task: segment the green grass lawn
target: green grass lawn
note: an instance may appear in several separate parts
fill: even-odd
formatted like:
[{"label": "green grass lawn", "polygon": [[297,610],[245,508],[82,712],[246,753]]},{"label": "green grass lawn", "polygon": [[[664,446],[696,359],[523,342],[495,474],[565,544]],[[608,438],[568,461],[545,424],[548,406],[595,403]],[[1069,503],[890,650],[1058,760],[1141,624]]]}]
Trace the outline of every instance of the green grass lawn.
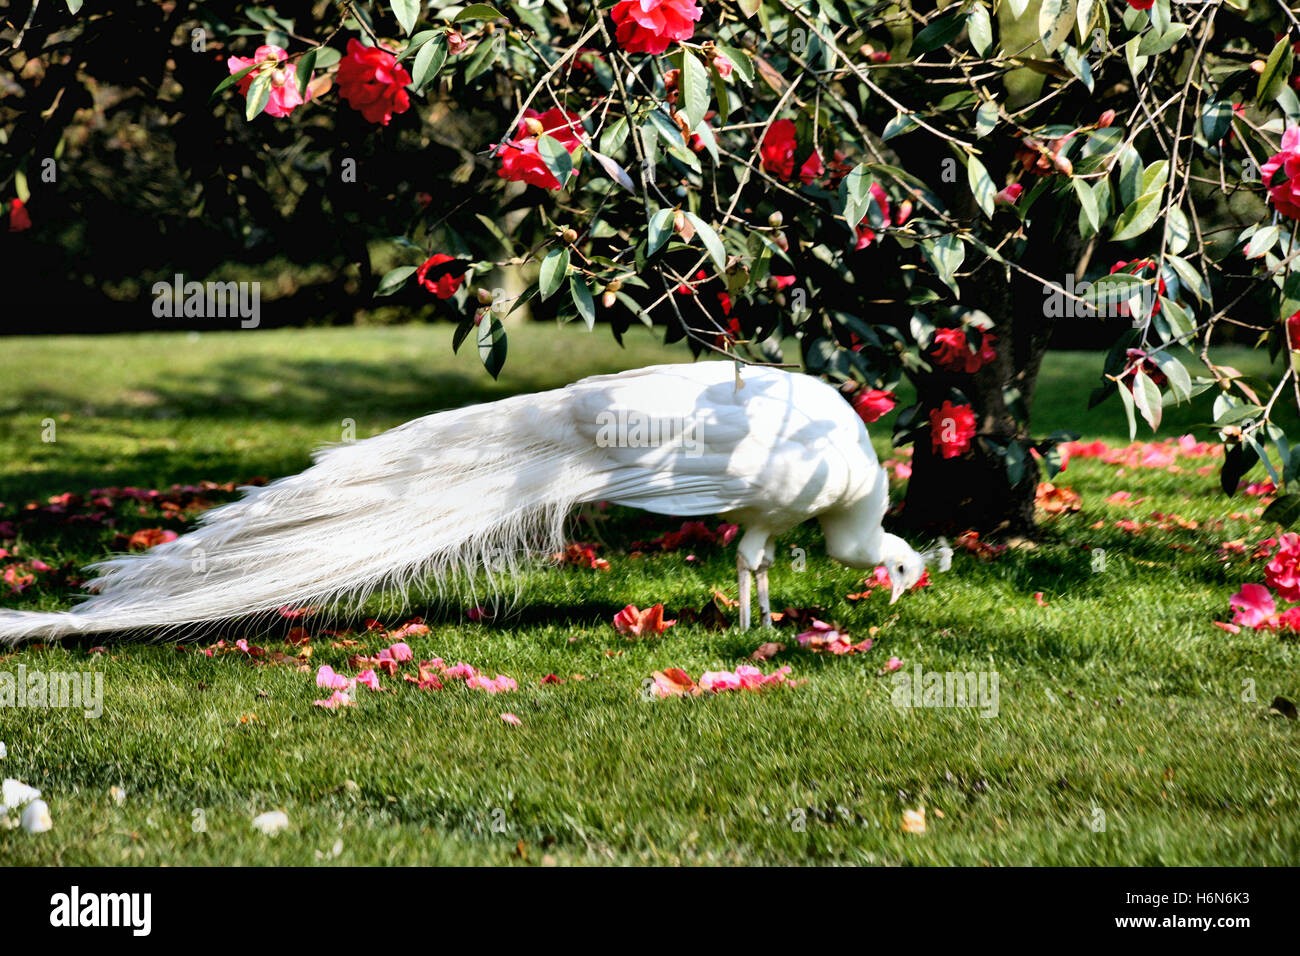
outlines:
[{"label": "green grass lawn", "polygon": [[[671,519],[621,512],[578,537],[602,539],[611,571],[545,567],[527,577],[516,616],[486,625],[467,622],[463,602],[384,609],[387,625],[422,613],[433,631],[409,641],[418,660],[438,656],[516,678],[519,691],[497,696],[455,685],[433,693],[384,677],[389,693],[360,692],[360,705],[335,713],[311,706],[323,693],[296,667],[145,645],[22,649],[4,656],[0,670],[100,671],[105,707],[98,720],[65,710],[0,708],[1,773],[42,789],[55,824],[45,835],[0,829],[0,864],[204,864],[621,863],[1294,864],[1300,844],[1296,722],[1268,713],[1272,698],[1300,695],[1297,644],[1265,632],[1224,633],[1228,596],[1263,570],[1243,557],[1220,561],[1219,543],[1270,535],[1250,514],[1258,499],[1224,499],[1213,476],[1150,469],[1124,470],[1090,459],[1074,461],[1059,481],[1082,494],[1082,511],[1045,520],[1042,544],[985,561],[959,552],[951,572],[890,608],[883,595],[849,603],[862,575],[826,560],[815,528],[797,529],[781,545],[809,550],[806,571],[783,559],[772,571],[777,605],[820,605],[858,640],[877,627],[870,652],[834,658],[798,649],[788,628],[777,632],[788,648],[762,668],[790,666],[799,686],[694,698],[649,699],[643,684],[656,669],[733,669],[770,635],[679,624],[657,639],[624,640],[609,623],[622,605],[700,606],[716,586],[735,594],[732,551],[628,555],[628,545],[678,527]],[[512,331],[508,370],[493,384],[472,355],[450,356],[448,328],[403,328],[4,340],[0,363],[0,515],[63,492],[275,477],[302,469],[314,444],[339,440],[347,419],[361,438],[433,410],[561,384],[586,374],[672,360],[646,335],[620,350],[604,336],[543,328]],[[1122,445],[1128,437],[1118,401],[1084,411],[1099,355],[1051,355],[1035,409],[1041,434],[1063,426]],[[1001,701],[995,719],[966,708],[896,708],[882,667],[891,655],[929,671],[998,672]],[[18,555],[56,565],[104,556],[118,532],[178,524],[149,511],[124,514],[116,529],[57,526],[23,533]],[[68,593],[38,584],[3,602],[23,609],[68,607]],[[1116,520],[1152,521],[1153,510],[1197,521],[1198,527],[1128,533]],[[256,813],[285,810],[291,827],[271,838],[250,827]],[[1207,417],[1203,407],[1172,409],[1166,435],[1176,435]],[[344,669],[348,652],[317,636],[312,661]],[[903,832],[902,812],[926,807],[928,833]],[[267,648],[285,650],[282,627],[255,636]],[[1121,489],[1145,500],[1128,509],[1105,499]],[[1231,364],[1259,370],[1258,357],[1243,352]],[[888,421],[874,428],[886,452]],[[50,419],[58,441],[41,441]],[[569,680],[540,686],[550,672]]]}]

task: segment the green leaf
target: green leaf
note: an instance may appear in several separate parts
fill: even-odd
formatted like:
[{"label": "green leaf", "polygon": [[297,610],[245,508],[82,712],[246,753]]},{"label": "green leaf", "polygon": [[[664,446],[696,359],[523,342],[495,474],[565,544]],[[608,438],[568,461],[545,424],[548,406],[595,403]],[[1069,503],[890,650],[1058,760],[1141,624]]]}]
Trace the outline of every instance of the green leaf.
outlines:
[{"label": "green leaf", "polygon": [[683,48],[681,78],[683,107],[688,127],[693,129],[702,122],[710,102],[710,87],[709,72],[690,50]]},{"label": "green leaf", "polygon": [[919,56],[944,46],[957,37],[965,27],[965,18],[957,13],[942,16],[933,21],[916,35],[911,46],[912,55]]},{"label": "green leaf", "polygon": [[501,321],[493,315],[482,317],[479,323],[478,334],[478,348],[480,358],[485,368],[494,379],[498,377],[506,361],[507,349],[507,336]]},{"label": "green leaf", "polygon": [[209,99],[210,104],[220,93],[236,84],[246,76],[262,64],[255,62],[254,63],[223,79],[214,89]]},{"label": "green leaf", "polygon": [[1292,72],[1294,53],[1289,35],[1284,35],[1276,44],[1270,54],[1257,84],[1256,101],[1257,105],[1262,108],[1273,101],[1285,86]]},{"label": "green leaf", "polygon": [[972,155],[968,159],[967,166],[968,178],[975,200],[987,217],[992,218],[995,211],[995,201],[997,190],[985,166],[976,156]]},{"label": "green leaf", "polygon": [[421,46],[415,58],[411,73],[413,89],[419,94],[435,78],[446,62],[448,52],[445,32]]},{"label": "green leaf", "polygon": [[504,19],[504,15],[491,5],[484,3],[473,3],[456,15],[453,22],[460,22],[466,20],[493,20]]},{"label": "green leaf", "polygon": [[1128,387],[1121,383],[1117,390],[1121,398],[1128,424],[1130,441],[1136,440],[1136,420],[1134,412],[1134,398]]},{"label": "green leaf", "polygon": [[269,101],[271,91],[272,71],[265,71],[257,74],[253,79],[248,89],[246,99],[246,120],[251,121],[264,110]]},{"label": "green leaf", "polygon": [[658,211],[651,219],[649,225],[647,255],[653,255],[664,245],[672,234],[675,215],[675,209],[666,208]]},{"label": "green leaf", "polygon": [[1077,9],[1077,0],[1041,0],[1038,17],[1038,32],[1045,50],[1049,55],[1055,52],[1074,27]]},{"label": "green leaf", "polygon": [[419,16],[421,5],[420,0],[390,0],[389,4],[394,14],[406,35],[410,34]]},{"label": "green leaf", "polygon": [[1247,259],[1253,259],[1261,257],[1271,250],[1280,237],[1280,228],[1276,225],[1270,225],[1256,231],[1246,246],[1244,254]]},{"label": "green leaf", "polygon": [[1071,182],[1089,224],[1094,232],[1099,232],[1101,223],[1101,218],[1096,196],[1091,188],[1085,181],[1072,177]]},{"label": "green leaf", "polygon": [[569,280],[571,295],[573,301],[580,315],[586,323],[589,330],[594,328],[595,320],[595,304],[590,290],[585,281],[580,275],[575,273]]},{"label": "green leaf", "polygon": [[570,250],[566,247],[560,247],[551,250],[542,262],[539,272],[539,282],[541,299],[545,301],[558,290],[568,274],[571,258]]},{"label": "green leaf", "polygon": [[739,0],[739,6],[746,17],[753,17],[758,11],[761,5],[762,0]]},{"label": "green leaf", "polygon": [[555,177],[562,187],[566,184],[573,169],[573,163],[572,158],[565,146],[549,134],[543,133],[537,139],[537,145],[538,153],[549,170]]},{"label": "green leaf", "polygon": [[418,270],[418,266],[402,266],[391,270],[383,276],[375,293],[376,297],[388,296],[397,292],[414,273]]},{"label": "green leaf", "polygon": [[1231,101],[1211,99],[1207,101],[1202,110],[1201,119],[1202,128],[1207,140],[1212,144],[1221,141],[1230,129],[1233,113]]},{"label": "green leaf", "polygon": [[1137,51],[1141,56],[1152,56],[1165,52],[1186,36],[1189,28],[1184,24],[1174,24],[1166,30],[1158,34],[1153,30],[1147,33],[1139,44]]},{"label": "green leaf", "polygon": [[981,57],[986,57],[993,47],[993,41],[991,21],[988,11],[982,4],[976,4],[968,15],[966,25],[969,39],[973,50]]},{"label": "green leaf", "polygon": [[1294,526],[1300,518],[1300,494],[1289,494],[1276,498],[1272,504],[1267,507],[1262,516],[1265,522],[1277,524],[1287,528]]},{"label": "green leaf", "polygon": [[686,218],[690,222],[701,239],[719,273],[725,273],[727,262],[727,255],[724,245],[717,235],[711,225],[692,212],[685,212]]},{"label": "green leaf", "polygon": [[999,118],[999,112],[996,103],[985,100],[978,109],[976,116],[976,133],[978,137],[987,136],[997,125]]},{"label": "green leaf", "polygon": [[1161,192],[1142,195],[1120,215],[1116,223],[1115,231],[1112,237],[1112,241],[1122,241],[1142,235],[1154,224],[1161,210]]},{"label": "green leaf", "polygon": [[75,14],[79,11],[83,4],[83,0],[67,0],[67,6],[70,13]]},{"label": "green leaf", "polygon": [[300,96],[305,100],[307,95],[307,88],[310,82],[312,73],[314,71],[318,53],[317,49],[313,48],[306,53],[297,64],[295,73],[297,89]]}]

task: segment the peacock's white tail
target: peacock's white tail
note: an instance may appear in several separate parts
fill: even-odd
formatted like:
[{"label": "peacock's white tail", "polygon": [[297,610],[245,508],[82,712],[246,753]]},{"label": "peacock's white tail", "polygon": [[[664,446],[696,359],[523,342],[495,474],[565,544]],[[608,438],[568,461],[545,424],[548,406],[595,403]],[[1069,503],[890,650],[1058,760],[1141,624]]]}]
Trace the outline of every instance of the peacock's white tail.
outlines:
[{"label": "peacock's white tail", "polygon": [[444,412],[418,419],[373,438],[322,449],[306,472],[246,491],[244,498],[205,513],[194,531],[139,555],[121,556],[91,567],[100,575],[86,586],[96,593],[70,612],[0,611],[0,645],[97,632],[134,632],[211,622],[271,612],[286,605],[326,605],[342,600],[359,603],[381,588],[428,584],[440,589],[485,575],[494,591],[531,555],[563,549],[565,519],[576,504],[598,497],[608,486],[607,465],[562,412],[566,389]]}]

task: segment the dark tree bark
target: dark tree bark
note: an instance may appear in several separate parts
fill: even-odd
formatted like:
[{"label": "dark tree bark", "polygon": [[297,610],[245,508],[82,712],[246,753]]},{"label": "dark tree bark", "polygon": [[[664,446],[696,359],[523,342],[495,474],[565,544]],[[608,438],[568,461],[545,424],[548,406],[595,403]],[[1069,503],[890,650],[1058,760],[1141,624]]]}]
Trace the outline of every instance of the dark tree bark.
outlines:
[{"label": "dark tree bark", "polygon": [[[1037,460],[1026,454],[1022,479],[1011,485],[1004,455],[997,447],[1031,439],[1029,415],[1039,372],[1056,321],[1045,314],[1043,285],[1012,269],[1009,280],[1004,266],[990,261],[961,281],[963,305],[985,312],[994,323],[997,359],[972,376],[938,371],[917,378],[918,393],[927,422],[929,409],[938,408],[954,386],[969,398],[976,417],[977,433],[967,454],[946,460],[933,451],[928,429],[915,441],[913,469],[902,511],[894,520],[899,529],[952,535],[972,530],[1001,537],[1033,537],[1036,531],[1035,494],[1041,472]],[[1077,267],[1083,245],[1065,209],[1045,195],[1036,203],[1023,247],[1015,260],[1030,271],[1059,283]],[[1006,397],[1011,389],[1019,393],[1018,418]],[[971,201],[963,212],[978,216]]]}]

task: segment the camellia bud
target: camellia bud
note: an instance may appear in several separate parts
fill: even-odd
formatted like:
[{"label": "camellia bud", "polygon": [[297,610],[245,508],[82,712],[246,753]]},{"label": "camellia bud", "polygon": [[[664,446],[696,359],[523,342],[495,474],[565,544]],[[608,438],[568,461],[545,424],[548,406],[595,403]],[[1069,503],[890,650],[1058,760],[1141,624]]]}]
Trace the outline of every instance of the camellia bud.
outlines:
[{"label": "camellia bud", "polygon": [[700,135],[692,133],[688,142],[689,148],[696,153],[702,152],[706,148],[706,144]]},{"label": "camellia bud", "polygon": [[274,86],[279,87],[283,86],[286,80],[286,77],[284,71],[280,69],[275,69],[272,73],[272,82]]},{"label": "camellia bud", "polygon": [[780,228],[783,224],[784,219],[783,215],[780,211],[774,211],[768,218],[768,225],[774,229]]},{"label": "camellia bud", "polygon": [[476,296],[479,303],[485,305],[491,304],[493,300],[493,295],[491,291],[481,287],[476,290]]},{"label": "camellia bud", "polygon": [[621,280],[613,280],[606,285],[606,292],[612,293],[616,293],[621,290],[623,284]]},{"label": "camellia bud", "polygon": [[680,74],[679,70],[674,69],[668,71],[664,77],[665,88],[669,90],[676,89],[679,81]]},{"label": "camellia bud", "polygon": [[449,55],[455,56],[463,52],[468,46],[468,42],[460,32],[455,30],[448,30],[446,37],[447,48]]},{"label": "camellia bud", "polygon": [[611,308],[616,304],[617,300],[616,293],[607,290],[602,294],[601,301],[604,308]]},{"label": "camellia bud", "polygon": [[1116,117],[1116,112],[1112,109],[1107,109],[1100,117],[1097,124],[1098,128],[1109,128],[1113,123]]},{"label": "camellia bud", "polygon": [[712,61],[713,66],[721,77],[726,78],[731,76],[734,70],[734,64],[725,56],[720,54],[716,54]]},{"label": "camellia bud", "polygon": [[783,252],[787,252],[789,248],[789,243],[787,237],[783,232],[778,232],[774,238],[774,240],[778,246]]},{"label": "camellia bud", "polygon": [[679,209],[674,212],[674,231],[678,233],[684,232],[687,226],[687,221],[683,212]]},{"label": "camellia bud", "polygon": [[564,242],[571,245],[577,242],[578,238],[578,233],[573,228],[566,228],[562,233],[562,238]]},{"label": "camellia bud", "polygon": [[535,117],[529,117],[524,120],[524,125],[529,134],[533,136],[539,136],[544,133],[545,128],[541,121]]}]

